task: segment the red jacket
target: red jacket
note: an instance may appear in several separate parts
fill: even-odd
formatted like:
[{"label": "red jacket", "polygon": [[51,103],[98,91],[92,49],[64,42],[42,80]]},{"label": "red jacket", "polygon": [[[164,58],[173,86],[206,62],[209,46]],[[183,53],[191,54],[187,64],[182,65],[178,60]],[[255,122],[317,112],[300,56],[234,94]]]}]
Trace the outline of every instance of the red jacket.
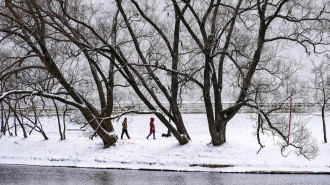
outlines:
[{"label": "red jacket", "polygon": [[151,133],[155,132],[155,126],[153,121],[151,121],[150,124],[150,133]]}]

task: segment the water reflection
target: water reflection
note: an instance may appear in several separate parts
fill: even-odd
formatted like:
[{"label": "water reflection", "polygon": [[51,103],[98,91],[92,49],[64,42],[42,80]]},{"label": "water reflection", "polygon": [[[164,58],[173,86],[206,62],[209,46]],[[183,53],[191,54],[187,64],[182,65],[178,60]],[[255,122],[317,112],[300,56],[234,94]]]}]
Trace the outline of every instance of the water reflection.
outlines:
[{"label": "water reflection", "polygon": [[82,168],[49,167],[30,166],[18,165],[0,165],[0,184],[16,184],[33,185],[44,184],[51,185],[55,184],[68,185],[102,184],[139,185],[139,184],[148,185],[189,185],[193,184],[204,185],[243,185],[247,184],[251,185],[255,184],[270,185],[278,184],[285,185],[285,184],[296,185],[306,184],[311,185],[321,185],[329,184],[330,180],[330,175],[311,175],[301,174],[297,175],[269,174],[239,174],[190,172],[167,172],[151,171],[129,170],[96,169]]}]

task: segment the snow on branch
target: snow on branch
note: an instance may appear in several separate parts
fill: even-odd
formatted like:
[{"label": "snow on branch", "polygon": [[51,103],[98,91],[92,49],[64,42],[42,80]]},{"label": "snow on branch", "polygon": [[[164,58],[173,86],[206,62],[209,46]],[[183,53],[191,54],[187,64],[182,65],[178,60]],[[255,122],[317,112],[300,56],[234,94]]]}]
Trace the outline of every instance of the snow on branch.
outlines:
[{"label": "snow on branch", "polygon": [[20,94],[31,95],[32,100],[34,96],[38,96],[47,98],[52,99],[54,99],[69,105],[79,108],[85,108],[85,105],[81,104],[71,100],[67,99],[55,94],[43,92],[44,91],[32,90],[11,90],[13,91],[2,92],[4,93],[0,94],[0,101],[2,101],[7,97],[14,94],[18,95]]}]

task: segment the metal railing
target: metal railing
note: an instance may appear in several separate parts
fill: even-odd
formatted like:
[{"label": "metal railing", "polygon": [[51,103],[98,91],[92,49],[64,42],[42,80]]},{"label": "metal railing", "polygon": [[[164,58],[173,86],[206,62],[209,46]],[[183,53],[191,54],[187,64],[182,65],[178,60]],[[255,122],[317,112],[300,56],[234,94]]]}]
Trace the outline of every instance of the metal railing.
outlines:
[{"label": "metal railing", "polygon": [[[56,111],[54,107],[24,107],[16,110],[16,111],[26,115],[34,115],[35,112],[39,116],[56,116]],[[180,112],[184,114],[206,114],[205,105],[203,102],[193,103],[188,102],[186,103],[182,103],[180,107]],[[292,112],[297,113],[308,113],[320,111],[320,107],[313,103],[292,103]],[[289,113],[290,109],[289,103],[279,104],[271,103],[258,104],[262,110],[270,110],[278,108],[278,112],[285,113]],[[148,108],[144,105],[138,105],[114,106],[113,113],[117,114],[118,113],[128,111],[148,111]],[[250,113],[257,112],[257,110],[246,106],[244,106],[238,111],[241,113]],[[225,109],[234,106],[234,103],[222,103],[223,109]],[[62,107],[58,107],[58,112],[61,116],[65,109]],[[67,110],[67,114],[70,114],[77,109],[71,108]],[[162,104],[168,111],[169,109],[169,104]],[[327,107],[326,111],[330,111],[330,103]]]}]

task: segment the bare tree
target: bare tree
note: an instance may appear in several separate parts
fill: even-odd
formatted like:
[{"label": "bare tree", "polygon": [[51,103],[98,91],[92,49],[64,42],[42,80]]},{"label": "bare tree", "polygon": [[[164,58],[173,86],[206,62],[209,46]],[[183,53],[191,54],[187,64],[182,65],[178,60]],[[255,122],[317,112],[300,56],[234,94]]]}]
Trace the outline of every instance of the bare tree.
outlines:
[{"label": "bare tree", "polygon": [[[11,63],[6,69],[2,71],[1,80],[16,73],[26,73],[30,70],[35,71],[41,70],[57,81],[60,86],[52,87],[46,89],[40,88],[15,89],[1,93],[0,100],[15,95],[49,98],[77,108],[100,137],[104,143],[104,147],[108,147],[115,144],[117,137],[113,132],[113,127],[110,119],[105,119],[110,115],[112,110],[108,107],[112,103],[105,101],[107,97],[111,102],[111,94],[107,94],[109,91],[104,92],[98,75],[94,73],[96,69],[92,64],[96,62],[92,57],[88,58],[89,54],[86,54],[87,58],[86,66],[80,63],[78,48],[75,50],[69,49],[75,47],[71,43],[67,43],[58,36],[58,31],[46,24],[53,17],[47,17],[46,13],[41,8],[52,2],[26,1],[21,1],[17,2],[5,1],[1,6],[1,11],[0,15],[2,22],[0,30],[3,37],[2,44],[12,43],[17,51],[16,55],[9,56]],[[93,79],[97,88],[100,100],[100,110],[87,98],[91,96],[92,90],[88,86],[93,87],[93,83],[89,82]],[[89,71],[85,70],[86,74],[80,74],[79,68],[84,68],[89,67]],[[111,89],[107,83],[103,83],[107,90]],[[107,82],[106,77],[102,76],[103,82]],[[79,3],[77,1],[72,3]]]},{"label": "bare tree", "polygon": [[[220,0],[200,1],[185,0],[181,1],[172,0],[164,1],[160,7],[153,1],[143,3],[133,0],[124,1],[120,0],[111,1],[112,12],[100,11],[81,5],[79,1],[64,1],[60,0],[40,2],[26,0],[18,4],[7,1],[0,14],[4,23],[0,29],[6,39],[13,38],[20,50],[27,51],[17,57],[16,62],[36,59],[25,64],[25,68],[43,69],[61,84],[61,88],[51,92],[41,90],[15,91],[3,93],[2,98],[11,94],[26,94],[51,98],[79,109],[89,124],[102,139],[105,146],[113,145],[117,138],[108,133],[113,131],[111,114],[115,97],[113,89],[119,87],[135,94],[125,101],[135,102],[125,108],[120,116],[129,113],[155,114],[173,134],[180,144],[186,144],[190,139],[180,112],[180,93],[190,88],[198,88],[197,93],[204,103],[207,116],[207,121],[212,143],[215,147],[226,143],[226,125],[243,107],[250,107],[258,111],[259,120],[265,120],[270,130],[274,130],[285,143],[287,137],[284,131],[272,125],[273,119],[269,119],[270,115],[259,106],[261,102],[267,102],[267,97],[285,84],[289,87],[291,75],[296,67],[292,65],[294,69],[287,72],[281,65],[289,61],[283,59],[282,49],[290,42],[300,46],[307,52],[318,52],[318,46],[329,44],[324,35],[325,22],[328,22],[328,2],[316,3],[310,0],[296,1],[281,0],[275,1],[236,1],[224,2]],[[70,65],[75,72],[81,65],[88,69],[83,78],[64,70]],[[225,95],[230,91],[234,102],[230,107],[224,107]],[[280,104],[294,95],[290,89],[281,99],[276,99]],[[96,107],[90,98],[93,92],[97,92],[98,102]],[[95,87],[95,91],[85,91],[92,88],[81,88],[83,80],[88,87]],[[287,142],[285,146],[292,144],[304,151],[304,146]],[[67,95],[71,97],[67,99],[60,95]],[[133,97],[139,99],[138,104]],[[103,69],[110,66],[107,71]]]},{"label": "bare tree", "polygon": [[[3,93],[5,92],[12,91],[18,89],[51,89],[54,84],[54,80],[48,76],[42,71],[36,70],[29,68],[29,70],[21,71],[14,65],[22,65],[19,57],[15,58],[15,54],[19,52],[16,47],[10,48],[6,47],[1,50],[1,83],[4,87],[2,91]],[[46,111],[45,107],[47,103],[44,99],[38,99],[38,102],[35,102],[34,96],[25,95],[21,96],[16,95],[6,96],[2,101],[2,105],[3,103],[9,112],[8,118],[13,117],[14,121],[9,121],[13,124],[15,136],[17,136],[18,125],[26,139],[27,135],[26,129],[31,129],[36,128],[38,132],[39,132],[47,138],[43,131],[41,126],[40,127],[35,127],[27,123],[32,123],[30,120],[35,120],[40,116]],[[26,63],[30,63],[32,61],[26,61]],[[38,123],[35,121],[33,123],[36,124]],[[24,69],[25,66],[21,68]],[[10,68],[13,70],[8,70]]]},{"label": "bare tree", "polygon": [[[46,8],[39,8],[51,18],[47,20],[47,25],[54,29],[59,31],[58,37],[51,36],[58,41],[73,43],[90,63],[94,80],[99,75],[103,79],[96,83],[99,91],[103,88],[101,82],[113,83],[114,75],[117,70],[126,81],[121,84],[114,84],[107,89],[108,92],[112,91],[114,87],[119,86],[127,89],[127,85],[134,91],[144,105],[139,108],[138,104],[132,98],[133,106],[125,106],[131,109],[125,110],[122,114],[132,113],[155,114],[173,134],[181,144],[186,144],[190,138],[185,128],[179,109],[178,100],[179,84],[177,72],[171,75],[171,82],[169,86],[167,81],[162,81],[158,75],[169,66],[168,72],[174,71],[178,68],[179,56],[172,52],[162,51],[161,47],[165,46],[171,50],[178,50],[179,42],[179,19],[177,19],[174,34],[174,43],[172,47],[168,38],[162,37],[164,33],[156,26],[146,29],[141,32],[141,27],[147,22],[151,23],[151,20],[142,20],[148,17],[146,17],[138,4],[128,5],[123,6],[121,1],[117,1],[118,13],[108,13],[107,16],[112,15],[112,19],[103,16],[90,18],[83,13],[78,11],[74,12],[78,6],[71,1],[54,1],[56,2],[47,4]],[[98,60],[102,57],[109,61],[110,71],[107,79],[102,70],[103,64]],[[131,11],[132,6],[144,18],[138,21],[135,12]],[[162,102],[162,98],[165,98],[169,105],[170,109]],[[112,21],[112,27],[106,27],[107,21]],[[170,123],[165,116],[169,117],[174,122],[175,126]],[[172,60],[172,65],[166,64],[167,60]],[[117,18],[119,12],[121,16],[121,20]],[[109,102],[113,98],[108,94]],[[140,43],[140,39],[145,39],[145,41]],[[127,36],[127,34],[131,36],[131,40]],[[148,4],[143,8],[148,8]],[[145,111],[145,107],[150,111]],[[125,101],[129,100],[128,96]]]},{"label": "bare tree", "polygon": [[[314,138],[306,125],[309,120],[305,115],[300,115],[299,107],[293,106],[290,102],[292,99],[297,100],[297,104],[305,101],[304,97],[308,89],[306,83],[300,81],[296,78],[291,77],[291,70],[286,73],[280,73],[290,75],[288,76],[281,76],[285,79],[282,84],[278,84],[274,86],[273,80],[265,79],[259,81],[260,85],[255,88],[252,88],[255,93],[255,100],[246,102],[245,105],[252,108],[251,112],[256,112],[257,114],[251,118],[256,120],[256,134],[258,142],[260,146],[259,152],[265,145],[262,144],[262,134],[267,136],[272,135],[276,143],[280,146],[282,155],[286,157],[291,150],[294,150],[297,155],[301,155],[308,159],[314,159],[318,153],[318,147],[315,138]],[[285,65],[280,68],[286,69],[290,69]]]},{"label": "bare tree", "polygon": [[325,114],[330,98],[330,72],[329,74],[330,67],[329,63],[330,55],[326,55],[327,59],[322,61],[318,64],[314,61],[313,64],[312,74],[314,74],[314,79],[312,80],[314,85],[314,96],[317,107],[318,105],[321,109],[321,114],[323,129],[323,137],[324,143],[327,143],[326,123],[325,119],[326,115]]},{"label": "bare tree", "polygon": [[[128,33],[132,40],[132,47],[134,47],[137,60],[126,57],[122,48],[119,47],[119,54],[123,61],[122,65],[128,65],[133,74],[128,75],[124,75],[139,97],[147,106],[162,122],[176,138],[180,144],[186,144],[190,138],[183,121],[179,107],[180,102],[179,99],[180,84],[181,84],[178,72],[180,67],[180,55],[179,48],[181,33],[180,29],[181,22],[177,15],[177,11],[173,10],[173,17],[168,16],[164,19],[164,14],[158,15],[160,10],[152,3],[143,4],[135,1],[125,4],[121,1],[117,1],[117,5]],[[133,14],[138,15],[139,22],[133,22],[129,19]],[[164,73],[170,74],[169,84],[167,81],[162,81]],[[135,85],[136,82],[133,82],[133,75],[137,77],[142,86],[140,87]],[[141,92],[141,88],[146,89],[146,93],[150,98],[144,96]],[[145,24],[148,27],[144,33],[140,31]],[[167,26],[174,30],[167,31],[163,29]],[[162,115],[164,114],[169,117],[169,121]],[[166,103],[169,104],[169,110],[165,107]],[[175,128],[171,125],[170,120],[175,124]],[[129,8],[133,8],[133,12],[129,12]],[[168,22],[163,20],[168,18]],[[161,19],[164,21],[156,21]],[[151,102],[155,102],[154,106]],[[141,43],[142,39],[145,41]],[[156,112],[160,111],[162,114]]]},{"label": "bare tree", "polygon": [[[289,43],[299,44],[306,52],[318,52],[317,46],[330,44],[328,40],[324,39],[325,29],[325,25],[329,22],[328,17],[328,12],[323,11],[329,7],[329,2],[317,3],[313,1],[289,1],[285,0],[273,1],[247,1],[223,2],[219,0],[204,2],[178,1],[172,0],[173,5],[186,29],[195,43],[200,53],[199,58],[203,60],[200,64],[203,68],[203,82],[201,87],[205,104],[210,132],[212,139],[211,143],[216,146],[221,145],[226,142],[226,125],[238,112],[242,107],[247,106],[251,102],[255,101],[256,89],[258,94],[262,93],[261,87],[270,85],[272,82],[274,87],[279,86],[285,82],[286,75],[282,75],[276,72],[281,72],[275,68],[279,66],[286,60],[278,60],[282,58],[280,49],[284,47]],[[235,103],[228,108],[223,107],[223,92],[227,87],[236,89],[236,93],[232,93]],[[272,81],[266,82],[262,82],[262,78],[267,74],[273,77]],[[179,7],[188,7],[189,14],[181,11]],[[266,123],[280,134],[287,135],[271,126],[270,120]],[[229,83],[230,87],[226,81],[230,75]],[[282,137],[285,142],[287,137]],[[257,110],[258,106],[253,107]],[[287,97],[291,97],[290,93]]]}]

